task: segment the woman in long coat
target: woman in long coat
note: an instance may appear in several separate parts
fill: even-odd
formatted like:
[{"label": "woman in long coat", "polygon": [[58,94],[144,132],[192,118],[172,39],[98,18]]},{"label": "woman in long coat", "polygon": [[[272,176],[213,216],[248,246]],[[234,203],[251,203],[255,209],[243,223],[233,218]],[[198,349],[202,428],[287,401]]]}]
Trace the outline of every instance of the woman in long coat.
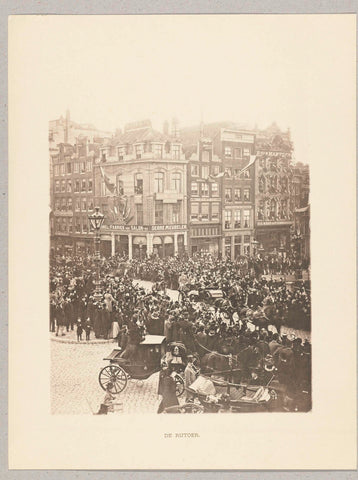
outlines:
[{"label": "woman in long coat", "polygon": [[179,403],[176,394],[176,383],[172,375],[173,370],[169,364],[168,368],[162,370],[160,373],[158,390],[158,394],[162,396],[162,400],[159,406],[157,413],[161,413],[167,408],[172,406],[179,405]]}]

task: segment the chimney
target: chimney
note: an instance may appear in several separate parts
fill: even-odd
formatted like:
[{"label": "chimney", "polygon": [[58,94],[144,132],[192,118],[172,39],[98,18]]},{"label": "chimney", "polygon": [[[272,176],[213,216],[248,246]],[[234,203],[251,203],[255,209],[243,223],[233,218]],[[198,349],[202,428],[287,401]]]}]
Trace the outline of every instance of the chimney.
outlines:
[{"label": "chimney", "polygon": [[175,117],[173,117],[172,122],[172,136],[178,138],[179,136],[179,122],[177,118]]}]

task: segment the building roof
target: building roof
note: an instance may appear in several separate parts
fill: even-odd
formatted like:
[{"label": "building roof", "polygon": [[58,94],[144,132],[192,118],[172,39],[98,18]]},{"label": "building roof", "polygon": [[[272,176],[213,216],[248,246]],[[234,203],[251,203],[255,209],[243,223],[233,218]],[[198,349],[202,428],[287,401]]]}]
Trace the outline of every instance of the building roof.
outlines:
[{"label": "building roof", "polygon": [[167,141],[173,142],[173,138],[158,131],[153,129],[152,127],[145,127],[143,128],[139,128],[127,131],[113,138],[110,143],[111,145],[128,144],[132,144],[140,142],[147,142],[145,141],[163,143]]}]

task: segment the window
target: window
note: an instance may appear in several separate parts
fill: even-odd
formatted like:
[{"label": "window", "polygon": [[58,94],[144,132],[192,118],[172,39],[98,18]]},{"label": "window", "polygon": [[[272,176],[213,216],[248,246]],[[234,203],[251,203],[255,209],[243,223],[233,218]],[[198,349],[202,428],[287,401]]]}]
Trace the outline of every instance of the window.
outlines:
[{"label": "window", "polygon": [[244,242],[245,244],[249,244],[250,242],[250,235],[244,235]]},{"label": "window", "polygon": [[207,179],[209,176],[209,166],[205,165],[204,164],[201,168],[201,178],[203,179]]},{"label": "window", "polygon": [[137,225],[143,225],[143,204],[137,204],[136,207],[136,215]]},{"label": "window", "polygon": [[86,166],[86,168],[87,172],[91,172],[92,170],[92,161],[87,161]]},{"label": "window", "polygon": [[86,181],[84,178],[81,183],[81,192],[86,192]]},{"label": "window", "polygon": [[94,209],[93,200],[89,200],[88,206],[88,210],[91,211]]},{"label": "window", "polygon": [[71,174],[72,168],[72,166],[70,162],[66,163],[66,168],[67,174]]},{"label": "window", "polygon": [[192,203],[191,206],[191,220],[198,220],[199,210],[199,204],[197,203]]},{"label": "window", "polygon": [[224,215],[225,225],[225,229],[229,229],[231,228],[231,224],[232,212],[229,210],[225,210]]},{"label": "window", "polygon": [[227,202],[231,202],[232,200],[232,189],[230,188],[225,188],[225,201]]},{"label": "window", "polygon": [[171,177],[171,189],[179,193],[181,192],[181,174],[179,173],[173,173]]},{"label": "window", "polygon": [[175,203],[177,204],[173,204],[172,211],[172,223],[179,223],[180,211],[180,202]]},{"label": "window", "polygon": [[119,160],[123,160],[125,153],[125,148],[124,146],[120,146],[119,148],[118,146],[118,158]]},{"label": "window", "polygon": [[87,233],[88,231],[88,220],[84,218],[83,221],[82,227],[82,231],[83,233]]},{"label": "window", "polygon": [[244,228],[250,228],[250,211],[248,210],[244,210]]},{"label": "window", "polygon": [[82,211],[86,211],[87,209],[87,203],[86,199],[83,199],[82,202]]},{"label": "window", "polygon": [[66,164],[62,163],[60,165],[60,174],[63,175],[65,174],[65,165]]},{"label": "window", "polygon": [[76,162],[74,164],[74,173],[79,173],[79,164],[80,163]]},{"label": "window", "polygon": [[211,169],[211,174],[214,175],[218,175],[220,172],[220,166],[218,165],[212,165],[210,169]]},{"label": "window", "polygon": [[66,211],[67,209],[67,201],[65,197],[64,196],[61,200],[61,211]]},{"label": "window", "polygon": [[180,145],[173,145],[172,148],[172,154],[174,159],[180,159]]},{"label": "window", "polygon": [[58,193],[60,192],[60,181],[58,180],[56,180],[55,185],[55,192]]},{"label": "window", "polygon": [[102,152],[102,154],[101,158],[102,162],[106,162],[106,152]]},{"label": "window", "polygon": [[72,219],[70,216],[68,219],[68,229],[69,233],[72,233],[73,229],[72,223]]},{"label": "window", "polygon": [[54,175],[57,176],[59,175],[59,165],[55,165],[54,168]]},{"label": "window", "polygon": [[155,223],[156,225],[160,225],[163,224],[163,201],[159,200],[161,201],[156,200],[155,203]]},{"label": "window", "polygon": [[209,195],[209,187],[207,183],[201,183],[201,196],[206,197],[210,196]]},{"label": "window", "polygon": [[218,203],[212,203],[211,214],[211,220],[219,220],[219,212],[220,204]]},{"label": "window", "polygon": [[80,182],[81,181],[77,180],[75,182],[75,193],[79,193],[80,189]]},{"label": "window", "polygon": [[143,174],[141,173],[137,173],[135,176],[135,178],[134,183],[135,181],[134,189],[134,193],[140,195],[144,194],[143,193]]},{"label": "window", "polygon": [[80,211],[80,199],[76,199],[75,202],[75,209],[76,211]]},{"label": "window", "polygon": [[209,203],[202,203],[201,206],[201,220],[204,221],[208,221],[209,219]]},{"label": "window", "polygon": [[235,236],[234,239],[234,243],[237,244],[241,244],[241,238],[242,238],[240,234],[239,236]]},{"label": "window", "polygon": [[234,191],[234,200],[237,201],[241,201],[241,189],[239,188],[235,188]]},{"label": "window", "polygon": [[61,182],[61,191],[63,194],[66,190],[66,182],[67,181],[63,180]]},{"label": "window", "polygon": [[236,210],[234,213],[234,228],[241,228],[241,212],[240,210]]},{"label": "window", "polygon": [[244,189],[243,192],[243,200],[245,201],[249,201],[250,199],[250,189]]},{"label": "window", "polygon": [[219,191],[218,184],[216,183],[211,183],[211,190],[212,196],[217,196],[219,195]]},{"label": "window", "polygon": [[65,233],[66,231],[67,233],[67,225],[66,218],[62,218],[62,220],[61,231]]},{"label": "window", "polygon": [[155,144],[154,147],[154,154],[155,158],[162,158],[163,148],[163,146],[158,144]]},{"label": "window", "polygon": [[137,145],[135,145],[135,148],[136,158],[139,159],[142,157],[143,149],[143,145],[141,144]]},{"label": "window", "polygon": [[234,150],[234,154],[235,158],[241,158],[242,156],[242,149],[240,148],[235,148]]},{"label": "window", "polygon": [[76,219],[75,229],[76,233],[81,233],[81,227],[80,220],[81,219],[77,218]]},{"label": "window", "polygon": [[73,181],[69,180],[67,182],[67,191],[68,193],[72,193],[72,182]]},{"label": "window", "polygon": [[56,211],[60,210],[60,201],[61,200],[57,199],[55,201],[55,209]]},{"label": "window", "polygon": [[73,198],[69,197],[67,203],[67,207],[69,211],[72,211],[72,199]]},{"label": "window", "polygon": [[232,177],[232,168],[226,167],[228,168],[225,168],[224,172],[226,177],[230,177],[228,178]]},{"label": "window", "polygon": [[250,149],[248,148],[244,148],[243,151],[243,156],[245,157],[250,156]]},{"label": "window", "polygon": [[194,176],[198,176],[199,174],[199,169],[198,165],[191,165],[191,175]]},{"label": "window", "polygon": [[232,151],[231,147],[227,146],[226,146],[224,150],[224,153],[225,157],[231,157],[232,155]]},{"label": "window", "polygon": [[164,173],[160,172],[156,172],[154,176],[154,189],[155,193],[162,193],[164,189]]},{"label": "window", "polygon": [[191,185],[191,195],[198,195],[198,183],[196,182],[192,182]]},{"label": "window", "polygon": [[80,162],[80,171],[81,173],[85,173],[86,171],[86,162],[84,161],[82,162]]},{"label": "window", "polygon": [[90,178],[88,181],[88,192],[92,192],[93,184],[92,185],[92,181]]},{"label": "window", "polygon": [[251,170],[247,169],[243,172],[243,177],[247,179],[251,178],[250,177],[250,171]]}]

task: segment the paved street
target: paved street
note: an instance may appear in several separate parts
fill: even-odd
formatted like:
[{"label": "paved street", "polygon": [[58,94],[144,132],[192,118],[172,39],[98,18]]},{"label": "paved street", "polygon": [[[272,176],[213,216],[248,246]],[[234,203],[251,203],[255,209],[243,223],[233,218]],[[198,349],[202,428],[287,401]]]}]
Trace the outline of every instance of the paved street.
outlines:
[{"label": "paved street", "polygon": [[[91,414],[90,404],[93,410],[97,411],[104,397],[105,393],[101,388],[98,381],[98,375],[101,368],[109,363],[102,359],[109,354],[116,345],[115,343],[103,344],[88,344],[62,343],[51,341],[51,410],[53,414]],[[161,398],[157,396],[158,380],[158,372],[143,382],[133,380],[129,381],[126,390],[118,396],[118,401],[123,403],[123,413],[156,413]]]}]

